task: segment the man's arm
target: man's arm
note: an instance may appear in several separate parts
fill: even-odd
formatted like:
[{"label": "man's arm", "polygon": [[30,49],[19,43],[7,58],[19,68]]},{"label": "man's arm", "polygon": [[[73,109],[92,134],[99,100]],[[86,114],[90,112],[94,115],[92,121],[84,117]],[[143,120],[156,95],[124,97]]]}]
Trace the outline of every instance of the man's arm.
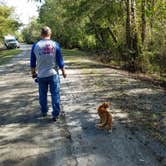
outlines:
[{"label": "man's arm", "polygon": [[56,43],[56,62],[60,69],[61,69],[63,77],[66,78],[67,76],[67,75],[64,65],[64,61],[61,53],[61,49],[59,45]]},{"label": "man's arm", "polygon": [[31,52],[30,64],[31,70],[32,78],[36,78],[37,77],[36,70],[36,57],[34,53],[35,43],[32,47]]}]

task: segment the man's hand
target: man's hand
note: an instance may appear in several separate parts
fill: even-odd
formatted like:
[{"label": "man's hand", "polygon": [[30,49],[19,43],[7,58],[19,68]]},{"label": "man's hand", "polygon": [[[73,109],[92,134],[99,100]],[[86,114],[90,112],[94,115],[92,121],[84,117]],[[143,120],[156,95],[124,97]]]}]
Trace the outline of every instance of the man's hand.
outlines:
[{"label": "man's hand", "polygon": [[37,73],[33,73],[32,76],[32,78],[36,78],[37,77]]},{"label": "man's hand", "polygon": [[37,74],[35,68],[31,68],[31,70],[32,78],[36,78],[37,76]]},{"label": "man's hand", "polygon": [[66,78],[67,76],[67,74],[65,68],[64,68],[62,69],[61,69],[63,77]]}]

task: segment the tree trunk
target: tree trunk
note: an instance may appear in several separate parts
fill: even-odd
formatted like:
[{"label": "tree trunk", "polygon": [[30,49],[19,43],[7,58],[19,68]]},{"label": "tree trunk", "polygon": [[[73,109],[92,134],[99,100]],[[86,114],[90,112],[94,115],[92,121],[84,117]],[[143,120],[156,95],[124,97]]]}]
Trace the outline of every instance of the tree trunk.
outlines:
[{"label": "tree trunk", "polygon": [[127,48],[130,49],[131,49],[131,0],[126,0],[126,13],[127,11],[126,15],[127,13],[126,18],[126,40]]},{"label": "tree trunk", "polygon": [[139,52],[138,37],[138,33],[136,19],[136,2],[135,0],[131,0],[131,31],[132,35],[131,36],[132,40],[131,38],[132,42],[131,40],[132,46],[132,48],[134,52],[133,56],[134,60],[139,56]]},{"label": "tree trunk", "polygon": [[114,42],[117,43],[117,41],[116,37],[112,31],[110,27],[107,27],[107,29],[111,36]]},{"label": "tree trunk", "polygon": [[103,40],[102,36],[101,35],[98,31],[97,26],[96,28],[96,24],[90,16],[89,17],[90,20],[93,24],[94,28],[96,37],[100,43],[102,47],[104,47]]},{"label": "tree trunk", "polygon": [[141,16],[142,20],[142,26],[141,24],[142,28],[141,26],[142,32],[141,32],[142,46],[144,44],[146,31],[146,23],[145,10],[146,3],[145,0],[142,0],[141,4],[141,8],[142,12],[141,10],[142,14]]},{"label": "tree trunk", "polygon": [[[112,30],[108,25],[107,29],[112,38],[115,43],[117,43],[117,39]],[[108,21],[111,25],[111,22],[110,18],[108,18]]]},{"label": "tree trunk", "polygon": [[152,43],[153,30],[154,16],[154,12],[155,0],[151,0],[150,3],[151,1],[151,7],[150,11],[151,9],[150,23],[150,35],[151,39],[150,39]]},{"label": "tree trunk", "polygon": [[139,58],[140,52],[140,51],[138,39],[138,33],[137,24],[136,19],[137,21],[136,10],[136,1],[134,0],[126,0],[126,32],[126,44],[129,51],[128,53],[127,64],[129,70],[135,72],[137,67],[136,62],[138,56]]}]

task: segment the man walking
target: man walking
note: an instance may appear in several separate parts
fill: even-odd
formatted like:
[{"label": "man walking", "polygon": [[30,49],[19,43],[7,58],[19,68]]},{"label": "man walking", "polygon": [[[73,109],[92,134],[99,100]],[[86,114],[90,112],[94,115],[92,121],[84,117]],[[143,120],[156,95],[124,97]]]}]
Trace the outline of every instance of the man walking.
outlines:
[{"label": "man walking", "polygon": [[[52,40],[51,39],[51,35],[52,33],[50,28],[46,26],[41,29],[41,34],[42,40],[39,41],[32,46],[31,53],[30,63],[32,76],[34,78],[38,77],[39,91],[39,102],[41,107],[41,111],[43,116],[47,116],[48,108],[47,101],[47,97],[48,87],[50,87],[51,98],[52,102],[52,107],[53,111],[52,112],[53,119],[55,122],[60,112],[60,83],[58,71],[58,68],[60,68],[62,72],[63,77],[66,78],[66,73],[64,65],[64,61],[62,56],[61,53],[61,49],[58,43]],[[36,67],[37,69],[37,74],[36,71]]]}]

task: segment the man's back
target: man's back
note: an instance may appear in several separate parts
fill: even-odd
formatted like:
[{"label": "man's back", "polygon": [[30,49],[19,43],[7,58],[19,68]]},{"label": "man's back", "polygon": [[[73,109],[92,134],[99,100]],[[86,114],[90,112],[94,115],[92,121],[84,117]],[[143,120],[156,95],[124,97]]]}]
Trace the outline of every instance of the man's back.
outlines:
[{"label": "man's back", "polygon": [[32,51],[35,55],[37,63],[38,77],[42,78],[43,77],[48,77],[52,75],[57,74],[57,70],[56,57],[56,51],[57,43],[54,41],[48,39],[44,39],[37,42],[37,43],[33,45]]}]

